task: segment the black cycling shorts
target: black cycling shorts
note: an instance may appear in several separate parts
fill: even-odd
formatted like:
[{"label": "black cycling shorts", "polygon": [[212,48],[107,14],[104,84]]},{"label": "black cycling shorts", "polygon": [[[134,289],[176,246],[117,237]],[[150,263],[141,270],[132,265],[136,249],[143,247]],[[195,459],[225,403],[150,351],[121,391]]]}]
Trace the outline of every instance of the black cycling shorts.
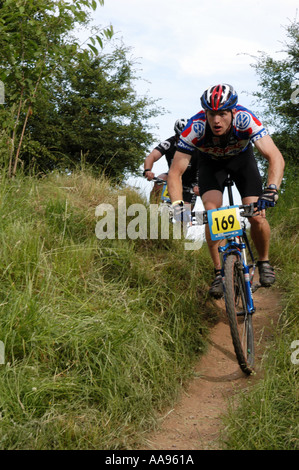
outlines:
[{"label": "black cycling shorts", "polygon": [[229,173],[235,183],[241,197],[242,198],[250,196],[260,196],[263,191],[262,179],[257,166],[253,151],[251,144],[249,147],[243,152],[232,157],[222,160],[213,160],[210,155],[198,151],[199,159],[199,178],[200,196],[210,190],[220,190],[223,194],[224,188],[224,182]]}]

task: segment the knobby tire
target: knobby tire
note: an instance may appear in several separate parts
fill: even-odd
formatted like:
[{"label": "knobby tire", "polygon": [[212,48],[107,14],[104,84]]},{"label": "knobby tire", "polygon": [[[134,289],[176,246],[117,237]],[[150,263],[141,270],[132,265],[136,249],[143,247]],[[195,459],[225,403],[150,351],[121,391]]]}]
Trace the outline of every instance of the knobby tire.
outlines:
[{"label": "knobby tire", "polygon": [[246,296],[244,275],[242,269],[242,264],[237,255],[231,254],[227,256],[224,267],[225,283],[225,298],[226,310],[228,317],[232,339],[237,359],[240,367],[243,372],[249,375],[253,372],[254,360],[254,344],[252,320],[252,314],[248,314],[246,302]]}]

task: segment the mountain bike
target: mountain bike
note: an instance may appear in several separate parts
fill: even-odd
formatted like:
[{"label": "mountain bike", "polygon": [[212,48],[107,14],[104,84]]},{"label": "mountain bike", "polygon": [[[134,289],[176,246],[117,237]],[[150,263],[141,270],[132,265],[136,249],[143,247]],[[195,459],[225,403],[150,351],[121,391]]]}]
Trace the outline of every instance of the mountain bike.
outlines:
[{"label": "mountain bike", "polygon": [[[193,212],[193,216],[199,225],[208,224],[212,240],[226,240],[225,244],[218,247],[221,258],[221,272],[223,284],[223,292],[226,311],[235,352],[241,370],[248,375],[252,374],[254,367],[254,336],[252,318],[255,309],[252,294],[259,286],[259,284],[254,285],[253,280],[256,264],[246,231],[246,218],[257,215],[256,202],[248,205],[234,205],[232,189],[233,182],[229,175],[225,182],[228,191],[229,205],[218,209],[200,212]],[[246,262],[249,254],[250,262]]]},{"label": "mountain bike", "polygon": [[160,197],[159,211],[160,215],[164,214],[166,212],[167,213],[170,221],[174,220],[173,219],[173,213],[171,201],[170,197],[168,193],[167,185],[167,181],[157,177],[155,177],[150,181],[152,181],[158,186],[162,186],[162,189]]},{"label": "mountain bike", "polygon": [[[170,197],[168,191],[167,185],[167,181],[164,180],[157,177],[155,177],[150,181],[153,181],[156,185],[161,186],[163,186],[160,199],[161,201],[161,206],[167,207],[167,208],[171,214],[172,212],[172,206]],[[190,199],[190,197],[187,198],[186,196],[191,194],[191,200],[189,204],[193,207],[194,207],[196,200],[196,196],[192,187],[187,186],[183,185],[183,198],[184,196],[188,199]]]}]

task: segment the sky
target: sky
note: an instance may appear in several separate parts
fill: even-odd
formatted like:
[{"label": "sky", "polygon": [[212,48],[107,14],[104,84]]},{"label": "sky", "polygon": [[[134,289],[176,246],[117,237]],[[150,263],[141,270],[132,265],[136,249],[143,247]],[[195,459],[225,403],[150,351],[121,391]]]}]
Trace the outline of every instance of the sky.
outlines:
[{"label": "sky", "polygon": [[[154,126],[153,133],[156,139],[153,147],[173,134],[174,121],[179,118],[189,118],[201,110],[200,97],[207,87],[219,83],[231,83],[239,94],[239,103],[258,114],[259,108],[251,94],[258,89],[258,78],[252,65],[261,51],[266,53],[277,59],[283,56],[284,43],[287,39],[285,27],[297,17],[298,0],[253,0],[249,2],[229,0],[105,0],[104,6],[99,6],[93,14],[93,24],[104,27],[112,24],[115,32],[115,38],[131,49],[130,55],[135,58],[137,74],[141,79],[135,82],[136,94],[159,100],[158,104],[168,112],[149,121]],[[130,178],[129,183],[138,187],[147,195],[153,186],[143,178]],[[164,157],[154,165],[154,171],[157,175],[166,170],[167,166]]]}]

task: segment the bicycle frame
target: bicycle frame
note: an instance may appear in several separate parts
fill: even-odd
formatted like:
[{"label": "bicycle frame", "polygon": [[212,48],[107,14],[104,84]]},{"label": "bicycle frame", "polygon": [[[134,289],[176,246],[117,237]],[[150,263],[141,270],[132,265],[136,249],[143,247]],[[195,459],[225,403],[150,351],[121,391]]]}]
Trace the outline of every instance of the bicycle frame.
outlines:
[{"label": "bicycle frame", "polygon": [[[222,256],[222,264],[221,273],[224,281],[224,266],[227,256],[232,253],[237,255],[242,263],[245,282],[246,295],[247,313],[252,315],[256,310],[254,306],[251,288],[252,284],[253,272],[250,276],[250,267],[247,263],[245,249],[246,251],[246,244],[241,242],[240,243],[229,239],[226,245],[217,249]],[[225,282],[223,282],[223,287],[225,291]],[[253,265],[253,270],[254,272],[255,265]]]},{"label": "bicycle frame", "polygon": [[[225,290],[224,266],[227,256],[233,253],[237,256],[242,264],[245,281],[246,299],[248,314],[254,313],[256,309],[255,309],[252,297],[252,283],[255,270],[255,262],[253,253],[247,236],[245,223],[243,219],[242,226],[237,236],[228,235],[228,236],[222,236],[221,239],[227,240],[226,245],[218,247],[218,251],[221,256],[221,272],[223,280],[223,285]],[[222,207],[219,209],[227,209],[233,207],[237,207],[244,210],[244,213],[240,215],[246,217],[254,216],[254,208],[257,204],[234,206],[232,187],[234,184],[229,175],[224,185],[228,188],[229,206]],[[202,225],[209,223],[208,218],[208,211],[201,212],[193,212],[192,214],[198,224]],[[250,255],[252,264],[250,266],[247,262],[246,247]],[[249,271],[252,267],[252,272]]]},{"label": "bicycle frame", "polygon": [[[245,282],[246,299],[247,309],[247,314],[252,314],[256,311],[253,301],[251,288],[255,269],[255,261],[246,232],[245,222],[243,221],[242,233],[239,237],[235,238],[227,238],[227,242],[225,246],[218,246],[218,252],[220,253],[222,260],[222,264],[221,273],[224,281],[224,266],[227,256],[232,253],[238,256],[242,264]],[[225,184],[228,190],[229,202],[230,206],[234,205],[232,190],[233,182],[229,174]],[[247,248],[252,260],[252,272],[250,275],[250,265],[247,264],[246,249]],[[223,282],[224,289],[225,291],[225,282]],[[239,238],[239,242],[238,243],[237,238]]]}]

